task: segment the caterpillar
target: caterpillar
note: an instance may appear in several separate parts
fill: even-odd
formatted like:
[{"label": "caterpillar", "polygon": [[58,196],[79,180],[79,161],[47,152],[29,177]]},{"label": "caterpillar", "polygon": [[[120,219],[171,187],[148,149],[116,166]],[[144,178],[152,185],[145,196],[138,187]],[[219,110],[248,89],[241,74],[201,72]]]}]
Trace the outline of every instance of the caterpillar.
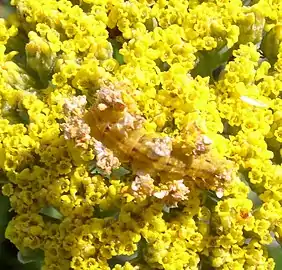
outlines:
[{"label": "caterpillar", "polygon": [[217,157],[210,151],[209,147],[212,142],[208,137],[204,135],[196,128],[197,135],[195,144],[193,146],[178,142],[169,136],[163,136],[159,132],[149,133],[144,127],[144,118],[137,110],[133,100],[123,91],[115,89],[114,86],[103,86],[97,91],[94,104],[85,115],[84,120],[90,127],[92,137],[101,142],[114,153],[121,163],[129,164],[134,173],[141,171],[154,176],[158,175],[166,177],[166,179],[181,179],[185,178],[194,181],[196,185],[204,189],[215,190],[223,186],[225,182],[231,180],[232,168],[232,162],[226,159]]}]

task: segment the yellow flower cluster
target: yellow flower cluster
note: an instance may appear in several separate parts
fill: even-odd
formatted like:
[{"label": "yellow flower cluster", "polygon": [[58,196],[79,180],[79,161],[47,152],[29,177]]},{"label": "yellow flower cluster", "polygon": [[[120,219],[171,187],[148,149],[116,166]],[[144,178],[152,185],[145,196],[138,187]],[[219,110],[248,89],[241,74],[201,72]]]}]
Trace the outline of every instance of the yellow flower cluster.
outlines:
[{"label": "yellow flower cluster", "polygon": [[[164,269],[168,270],[210,268],[221,270],[236,269],[274,269],[275,265],[266,248],[274,240],[282,241],[282,76],[282,1],[259,0],[247,6],[238,0],[189,0],[79,0],[11,0],[17,11],[6,20],[0,18],[0,175],[7,181],[2,186],[2,194],[9,197],[12,210],[16,213],[6,229],[6,236],[20,251],[40,249],[44,252],[43,270],[124,269]],[[212,151],[218,156],[234,162],[234,173],[227,185],[219,189],[203,190],[192,183],[187,188],[181,179],[172,179],[177,185],[168,185],[177,203],[173,205],[166,205],[159,192],[156,196],[129,196],[126,192],[130,186],[136,188],[135,193],[150,189],[150,182],[161,183],[161,175],[134,175],[128,163],[116,170],[117,159],[103,145],[103,133],[100,142],[95,141],[80,114],[85,111],[92,112],[96,94],[105,85],[126,85],[127,93],[123,95],[142,117],[145,134],[160,134],[165,138],[171,138],[181,146],[181,151],[172,154],[183,161],[186,147],[190,149],[195,140],[190,128],[192,124],[205,134]],[[211,62],[222,58],[225,51],[231,56],[220,62],[212,72],[219,72],[218,78],[205,77],[194,73],[202,65],[201,60],[208,56]],[[216,163],[209,159],[206,164],[202,178],[216,171]],[[125,110],[124,125],[134,130],[132,115]],[[101,126],[107,131],[107,119],[99,119]],[[100,170],[99,163],[110,169],[110,173]],[[107,109],[106,103],[99,104],[101,112]],[[115,106],[124,106],[118,96]],[[113,97],[105,94],[104,101]],[[158,151],[166,151],[163,146]]]}]

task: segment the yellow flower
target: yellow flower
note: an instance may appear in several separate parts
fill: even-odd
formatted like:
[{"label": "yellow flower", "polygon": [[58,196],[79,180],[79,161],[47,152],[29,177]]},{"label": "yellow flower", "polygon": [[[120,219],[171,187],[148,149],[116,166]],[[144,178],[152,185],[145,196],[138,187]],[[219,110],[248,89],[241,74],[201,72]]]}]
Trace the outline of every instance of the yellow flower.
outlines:
[{"label": "yellow flower", "polygon": [[[210,267],[221,269],[274,269],[274,261],[268,258],[264,247],[272,241],[272,232],[281,239],[281,181],[282,105],[280,95],[282,84],[281,68],[282,48],[277,41],[275,62],[264,41],[261,49],[267,54],[263,59],[257,45],[262,38],[262,26],[271,40],[274,29],[280,29],[279,3],[262,0],[248,8],[240,0],[228,1],[169,0],[125,1],[84,0],[78,5],[68,0],[12,0],[18,13],[7,20],[0,19],[0,158],[1,176],[8,179],[1,187],[3,195],[9,196],[11,207],[16,213],[6,230],[6,237],[20,249],[41,248],[45,253],[44,269],[110,269],[109,260],[136,253],[143,253],[142,262],[118,264],[112,269],[197,269],[202,262],[202,255],[210,256]],[[114,90],[121,91],[129,113],[138,112],[144,119],[142,132],[137,131],[136,140],[140,146],[145,136],[170,136],[173,146],[180,147],[164,159],[164,172],[150,175],[150,179],[159,187],[166,189],[173,183],[183,183],[190,191],[188,200],[181,200],[176,208],[148,196],[136,199],[129,191],[139,170],[128,161],[124,165],[131,173],[124,175],[113,174],[105,177],[97,170],[92,138],[88,137],[84,148],[64,139],[60,126],[66,119],[65,100],[83,94],[87,100],[86,109],[91,113],[96,103],[95,94],[101,86],[116,83]],[[202,191],[187,174],[182,179],[172,173],[172,162],[188,165],[188,159],[206,158],[210,153],[217,158],[227,158],[234,162],[231,181],[214,191]],[[94,137],[102,143],[112,138],[106,134],[111,128],[111,120],[118,127],[119,111],[110,117],[108,106],[96,120],[100,130]],[[221,73],[213,79],[194,74],[199,61],[198,54],[207,55],[204,51],[212,51],[209,65],[215,63]],[[212,141],[206,153],[193,152],[195,141],[201,134]],[[39,215],[47,205],[54,207],[64,215],[60,222]],[[116,40],[122,46],[119,52],[125,60],[121,65],[115,58],[118,49],[112,40]],[[115,143],[126,139],[127,130],[124,135],[116,132]],[[22,47],[26,53],[26,65],[16,64],[21,62]],[[212,160],[209,167],[198,168],[209,176]],[[212,171],[220,185],[223,181],[217,171]],[[134,160],[135,145],[130,154]],[[114,150],[118,157],[121,147]],[[142,146],[139,155],[142,160]]]},{"label": "yellow flower", "polygon": [[53,84],[59,87],[61,87],[65,84],[67,83],[67,78],[61,73],[57,73],[53,75],[52,82]]},{"label": "yellow flower", "polygon": [[10,183],[3,185],[2,190],[3,195],[6,196],[10,196],[14,193],[14,189],[12,184]]},{"label": "yellow flower", "polygon": [[282,127],[279,127],[279,128],[275,130],[274,134],[277,140],[277,141],[281,143],[282,141]]}]

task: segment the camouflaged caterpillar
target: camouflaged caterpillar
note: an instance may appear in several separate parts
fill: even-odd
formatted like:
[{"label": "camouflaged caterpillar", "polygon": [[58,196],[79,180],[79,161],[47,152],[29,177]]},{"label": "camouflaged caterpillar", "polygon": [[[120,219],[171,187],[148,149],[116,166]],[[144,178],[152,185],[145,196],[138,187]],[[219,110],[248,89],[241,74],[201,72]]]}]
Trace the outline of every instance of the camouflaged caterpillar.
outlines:
[{"label": "camouflaged caterpillar", "polygon": [[157,175],[170,180],[177,179],[185,179],[193,181],[201,188],[212,190],[216,190],[224,185],[224,183],[231,180],[232,166],[231,162],[224,158],[219,158],[212,155],[209,150],[209,145],[212,143],[210,139],[200,133],[194,147],[191,151],[183,151],[184,147],[176,142],[169,136],[162,136],[158,133],[148,133],[143,126],[144,118],[139,114],[134,112],[130,103],[126,104],[124,100],[122,91],[117,90],[112,87],[106,86],[97,91],[95,103],[85,116],[85,120],[91,128],[91,135],[112,151],[121,163],[130,165],[134,173],[141,171],[149,174],[153,177]]}]

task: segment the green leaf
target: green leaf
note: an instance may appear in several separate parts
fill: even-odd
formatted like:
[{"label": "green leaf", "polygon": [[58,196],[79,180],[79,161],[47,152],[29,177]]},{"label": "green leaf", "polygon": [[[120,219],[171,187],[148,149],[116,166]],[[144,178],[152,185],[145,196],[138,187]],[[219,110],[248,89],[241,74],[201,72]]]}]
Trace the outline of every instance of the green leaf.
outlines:
[{"label": "green leaf", "polygon": [[131,173],[131,172],[123,167],[119,167],[118,169],[114,169],[111,175],[111,178],[120,179],[126,175]]},{"label": "green leaf", "polygon": [[21,270],[41,270],[42,268],[42,262],[30,262],[32,263],[23,264],[25,265],[21,266]]},{"label": "green leaf", "polygon": [[10,14],[14,12],[15,12],[15,8],[11,7],[11,5],[9,5],[9,1],[5,1],[4,4],[0,4],[0,13],[2,18],[7,19]]},{"label": "green leaf", "polygon": [[29,264],[29,267],[30,267],[32,266],[36,268],[27,268],[25,269],[40,269],[44,259],[44,254],[43,250],[39,249],[31,250],[33,249],[25,249],[21,251],[18,251],[17,256],[18,261],[22,264],[27,265]]},{"label": "green leaf", "polygon": [[63,215],[55,208],[51,206],[47,206],[49,207],[45,207],[41,209],[39,213],[40,213],[48,217],[50,217],[58,220],[62,220],[63,219]]},{"label": "green leaf", "polygon": [[195,77],[199,75],[203,77],[210,76],[211,80],[215,80],[213,73],[215,71],[223,65],[225,65],[228,60],[232,54],[232,49],[228,49],[225,45],[224,47],[220,48],[210,51],[202,51],[198,53],[198,63],[195,67],[191,72],[192,76]]},{"label": "green leaf", "polygon": [[91,161],[90,161],[88,166],[89,172],[93,175],[102,175],[104,177],[109,179],[110,176],[105,174],[103,170],[98,167],[97,168],[96,162],[97,161],[93,160]]},{"label": "green leaf", "polygon": [[5,231],[8,223],[12,216],[13,215],[9,212],[10,206],[9,198],[5,196],[1,195],[0,196],[0,245],[5,239]]},{"label": "green leaf", "polygon": [[267,33],[265,35],[262,40],[260,48],[264,55],[272,65],[276,62],[279,51],[279,47],[282,41],[282,26],[280,25],[276,25]]},{"label": "green leaf", "polygon": [[113,39],[111,39],[109,40],[112,45],[113,49],[113,58],[117,60],[120,65],[125,64],[123,55],[120,54],[119,51],[122,46],[120,43]]},{"label": "green leaf", "polygon": [[204,255],[201,255],[199,266],[199,270],[215,270],[215,268],[211,266],[211,263],[210,258]]},{"label": "green leaf", "polygon": [[268,252],[269,257],[273,258],[275,262],[275,270],[281,270],[282,268],[282,248],[280,244],[275,240],[273,240],[273,242],[269,245],[267,246]]},{"label": "green leaf", "polygon": [[97,174],[102,176],[108,179],[112,178],[116,179],[120,179],[124,177],[126,175],[131,173],[131,171],[123,167],[119,167],[118,169],[114,169],[110,175],[105,174],[105,172],[100,168],[96,165],[96,161],[94,160],[93,160],[89,162],[88,167],[89,172],[93,175],[97,175]]},{"label": "green leaf", "polygon": [[[17,258],[18,252],[17,248],[8,240],[5,240],[0,246],[0,269],[19,270],[41,270],[43,258],[43,253],[41,252],[40,256],[40,260],[34,261],[29,263],[21,264]],[[38,255],[39,255],[39,251],[36,251]]]},{"label": "green leaf", "polygon": [[117,264],[123,265],[127,262],[129,262],[137,258],[138,256],[138,252],[136,251],[135,253],[129,256],[125,255],[121,255],[112,257],[108,262],[111,268],[112,267],[113,267]]},{"label": "green leaf", "polygon": [[20,118],[22,123],[26,125],[28,125],[30,122],[28,111],[24,108],[22,108],[18,110],[18,114]]},{"label": "green leaf", "polygon": [[214,191],[208,190],[203,192],[203,205],[204,205],[210,209],[216,206],[217,204],[221,199],[222,198],[217,197],[216,192]]},{"label": "green leaf", "polygon": [[119,213],[120,213],[120,209],[116,208],[104,210],[99,208],[100,207],[95,207],[94,216],[98,218],[104,218],[111,217],[115,219],[118,219]]},{"label": "green leaf", "polygon": [[248,199],[252,200],[254,209],[258,209],[262,204],[262,202],[257,193],[253,190],[250,182],[248,176],[248,170],[243,170],[242,167],[239,171],[238,175],[240,179],[245,185],[249,187]]},{"label": "green leaf", "polygon": [[106,175],[105,175],[104,171],[100,168],[98,167],[96,167],[90,172],[95,175],[96,174],[103,175],[104,176],[108,176]]}]

